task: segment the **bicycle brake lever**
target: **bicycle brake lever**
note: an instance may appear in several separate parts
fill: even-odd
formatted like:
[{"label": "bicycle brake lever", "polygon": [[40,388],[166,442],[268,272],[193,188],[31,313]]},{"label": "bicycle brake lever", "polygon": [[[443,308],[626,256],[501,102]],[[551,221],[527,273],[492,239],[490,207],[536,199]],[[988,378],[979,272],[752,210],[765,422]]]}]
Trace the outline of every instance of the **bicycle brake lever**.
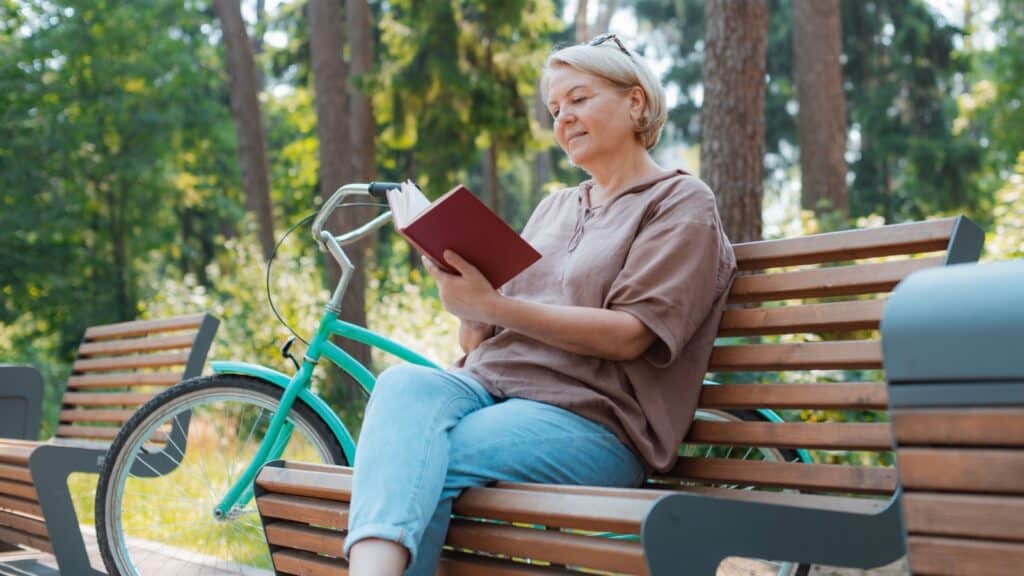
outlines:
[{"label": "bicycle brake lever", "polygon": [[290,350],[296,339],[296,337],[292,336],[281,346],[280,351],[282,357],[291,360],[294,366],[297,371],[301,368],[298,362],[295,358],[290,352]]}]

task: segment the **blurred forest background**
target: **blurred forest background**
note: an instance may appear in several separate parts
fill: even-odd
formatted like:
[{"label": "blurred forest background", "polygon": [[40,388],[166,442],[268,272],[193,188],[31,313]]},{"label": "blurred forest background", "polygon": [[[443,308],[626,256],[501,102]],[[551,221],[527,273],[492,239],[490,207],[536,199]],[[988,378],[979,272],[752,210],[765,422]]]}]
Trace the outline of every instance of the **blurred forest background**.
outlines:
[{"label": "blurred forest background", "polygon": [[[1024,3],[1014,0],[442,0],[147,0],[0,0],[0,362],[29,362],[43,370],[48,384],[47,427],[52,430],[57,400],[82,332],[88,325],[208,310],[224,320],[211,358],[257,361],[288,372],[276,349],[290,334],[272,316],[265,294],[265,263],[277,240],[344,182],[413,178],[433,197],[462,181],[519,229],[543,194],[586,178],[555,146],[536,82],[550,50],[611,30],[646,57],[667,85],[672,113],[656,155],[662,165],[697,172],[716,190],[731,239],[741,241],[966,213],[989,232],[985,259],[1024,257]],[[360,272],[345,303],[345,315],[446,364],[457,357],[456,320],[444,312],[414,253],[388,228],[351,252]],[[313,331],[335,277],[302,224],[279,248],[268,287],[288,322],[303,336]],[[338,410],[358,414],[363,396],[335,374],[316,383]],[[334,224],[339,230],[375,210],[345,211]],[[360,359],[370,359],[367,349],[350,348]],[[377,370],[392,360],[372,357]]]}]

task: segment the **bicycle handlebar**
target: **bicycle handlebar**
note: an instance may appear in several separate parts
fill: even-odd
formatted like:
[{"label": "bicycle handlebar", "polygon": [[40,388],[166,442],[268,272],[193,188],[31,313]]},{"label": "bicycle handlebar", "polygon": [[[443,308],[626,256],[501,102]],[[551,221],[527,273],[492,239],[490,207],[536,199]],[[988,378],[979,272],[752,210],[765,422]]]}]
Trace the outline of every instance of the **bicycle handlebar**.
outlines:
[{"label": "bicycle handlebar", "polygon": [[355,229],[338,236],[322,229],[331,214],[349,196],[369,195],[378,199],[386,199],[386,191],[400,187],[400,183],[382,182],[347,184],[336,190],[320,209],[315,218],[312,227],[313,238],[318,242],[321,251],[328,252],[338,263],[341,268],[342,274],[328,307],[339,313],[342,299],[354,270],[354,266],[340,247],[357,241],[373,232],[391,219],[391,212],[387,211],[377,216],[370,221]]}]

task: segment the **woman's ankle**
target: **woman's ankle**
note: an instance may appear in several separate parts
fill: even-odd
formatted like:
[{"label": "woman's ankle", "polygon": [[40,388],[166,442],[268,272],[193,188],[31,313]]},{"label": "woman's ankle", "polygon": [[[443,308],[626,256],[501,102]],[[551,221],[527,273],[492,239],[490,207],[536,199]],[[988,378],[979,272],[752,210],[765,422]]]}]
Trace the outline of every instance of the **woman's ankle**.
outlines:
[{"label": "woman's ankle", "polygon": [[392,541],[376,538],[366,538],[353,545],[349,551],[349,576],[401,576],[407,567],[409,559],[409,552],[404,546]]}]

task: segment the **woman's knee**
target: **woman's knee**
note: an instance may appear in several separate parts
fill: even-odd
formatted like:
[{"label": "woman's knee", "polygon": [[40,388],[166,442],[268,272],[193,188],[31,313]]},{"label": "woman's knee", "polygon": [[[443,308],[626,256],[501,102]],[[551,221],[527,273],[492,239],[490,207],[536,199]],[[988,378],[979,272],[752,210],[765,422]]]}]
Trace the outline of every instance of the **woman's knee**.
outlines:
[{"label": "woman's knee", "polygon": [[400,399],[411,401],[415,396],[437,388],[437,381],[442,377],[437,369],[406,363],[390,366],[379,374],[375,382],[372,396],[395,395]]}]

